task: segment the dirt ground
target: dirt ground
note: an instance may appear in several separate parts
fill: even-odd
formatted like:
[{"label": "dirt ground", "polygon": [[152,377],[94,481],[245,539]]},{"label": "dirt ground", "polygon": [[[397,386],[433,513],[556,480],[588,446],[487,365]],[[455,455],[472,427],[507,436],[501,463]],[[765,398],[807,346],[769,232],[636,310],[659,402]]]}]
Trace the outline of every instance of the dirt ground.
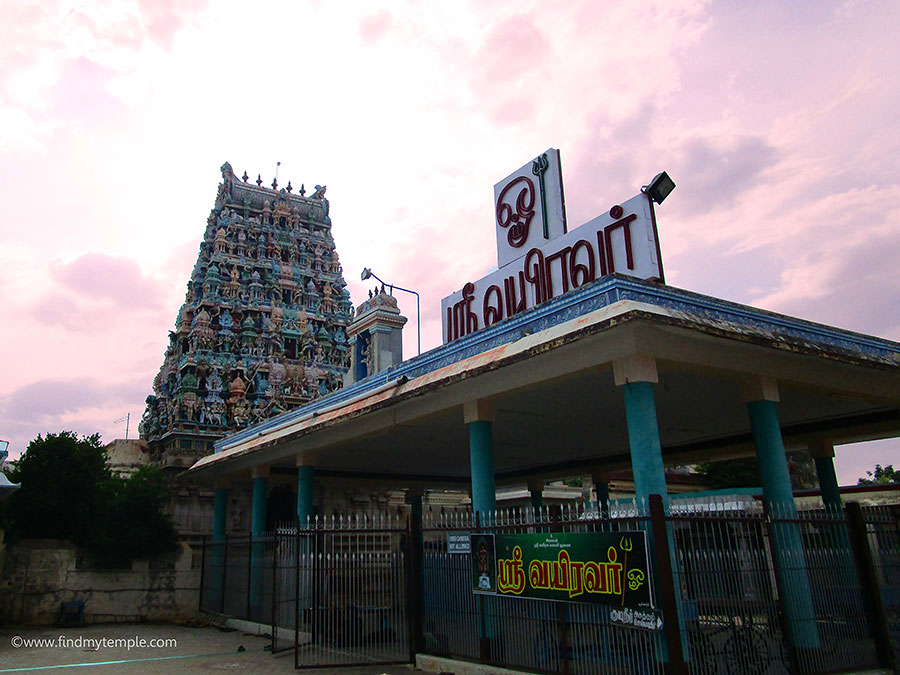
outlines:
[{"label": "dirt ground", "polygon": [[[231,672],[247,675],[267,673],[295,673],[293,651],[273,655],[265,649],[270,644],[268,639],[235,631],[225,632],[213,626],[202,627],[156,624],[118,624],[114,625],[95,625],[78,628],[0,628],[0,673],[65,671],[74,673],[140,673],[159,674],[205,672],[226,673]],[[339,669],[340,675],[403,675],[419,671],[405,665]],[[318,675],[335,672],[333,668],[302,671]]]}]

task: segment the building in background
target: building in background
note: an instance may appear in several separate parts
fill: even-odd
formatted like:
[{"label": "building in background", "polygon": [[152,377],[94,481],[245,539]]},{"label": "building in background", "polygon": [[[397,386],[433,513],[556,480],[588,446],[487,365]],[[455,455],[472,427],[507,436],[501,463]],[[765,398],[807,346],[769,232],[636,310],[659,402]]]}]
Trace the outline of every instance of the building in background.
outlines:
[{"label": "building in background", "polygon": [[324,186],[316,186],[315,192],[307,197],[303,185],[296,195],[290,183],[278,190],[277,178],[268,189],[259,178],[251,184],[245,171],[242,180],[236,178],[229,163],[222,165],[222,179],[180,310],[140,426],[141,437],[147,441],[152,459],[162,467],[185,468],[212,449],[214,441],[227,434],[299,406],[340,387],[349,362],[346,328],[353,310],[331,232],[331,221]]},{"label": "building in background", "polygon": [[[211,451],[215,441],[243,428],[308,403],[341,387],[350,361],[346,329],[353,311],[333,237],[325,185],[308,195],[303,185],[296,193],[290,182],[280,189],[276,178],[268,188],[259,176],[253,183],[245,172],[239,180],[228,162],[221,167],[222,177],[181,307],[140,424],[140,443],[115,441],[109,448],[117,462],[154,463],[174,476]],[[212,492],[186,482],[174,483],[171,513],[181,536],[210,534]],[[232,504],[237,518],[245,506],[239,493]]]}]

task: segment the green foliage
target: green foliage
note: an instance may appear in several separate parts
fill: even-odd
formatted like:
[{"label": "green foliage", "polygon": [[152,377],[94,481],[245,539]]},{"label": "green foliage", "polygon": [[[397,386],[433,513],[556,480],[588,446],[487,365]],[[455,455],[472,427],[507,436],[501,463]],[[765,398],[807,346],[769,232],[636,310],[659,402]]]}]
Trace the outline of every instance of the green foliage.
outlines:
[{"label": "green foliage", "polygon": [[876,463],[874,471],[866,471],[868,478],[859,478],[858,485],[896,484],[900,482],[900,470],[895,470],[892,464],[884,466]]},{"label": "green foliage", "polygon": [[714,462],[703,463],[696,466],[696,471],[700,474],[711,489],[720,489],[734,487],[757,487],[761,485],[758,463],[755,457]]},{"label": "green foliage", "polygon": [[6,518],[10,539],[33,538],[68,539],[92,552],[105,564],[121,565],[136,557],[144,557],[175,550],[176,533],[163,508],[168,498],[168,491],[162,471],[152,467],[142,467],[126,480],[111,474],[99,435],[78,437],[71,431],[36,437],[16,464],[10,479],[22,485],[7,502]]},{"label": "green foliage", "polygon": [[78,544],[84,543],[91,527],[93,515],[100,509],[99,495],[95,487],[103,484],[111,478],[104,449],[97,434],[79,438],[72,432],[64,431],[58,434],[40,435],[31,442],[9,476],[11,482],[23,484],[8,501],[7,518],[11,538],[67,538]]},{"label": "green foliage", "polygon": [[[696,466],[696,470],[704,479],[711,489],[716,489],[744,487],[761,487],[761,480],[758,462],[754,456],[740,459],[728,460],[700,464]],[[817,486],[817,478],[814,461],[808,453],[801,451],[788,453],[787,458],[791,484],[794,489],[809,489]]]}]

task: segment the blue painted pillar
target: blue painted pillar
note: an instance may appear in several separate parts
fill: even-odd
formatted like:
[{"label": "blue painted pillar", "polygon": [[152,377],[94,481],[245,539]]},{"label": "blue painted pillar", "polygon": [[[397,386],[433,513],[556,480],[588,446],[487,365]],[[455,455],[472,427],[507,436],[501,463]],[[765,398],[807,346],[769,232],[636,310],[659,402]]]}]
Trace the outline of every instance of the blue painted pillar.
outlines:
[{"label": "blue painted pillar", "polygon": [[[658,380],[655,358],[643,355],[636,355],[614,362],[614,375],[616,384],[622,387],[625,406],[627,428],[636,499],[639,510],[649,515],[649,495],[660,494],[664,509],[668,511],[668,497],[653,386]],[[676,589],[680,589],[678,562],[672,526],[668,523],[665,534],[672,564],[673,584]],[[678,620],[684,660],[689,660],[689,655],[681,594],[677,593]],[[652,542],[648,542],[654,574],[658,574],[658,567]],[[669,653],[664,641],[661,646],[663,660],[669,662]],[[606,500],[608,506],[608,482]],[[654,531],[653,536],[660,536]]]},{"label": "blue painted pillar", "polygon": [[491,401],[482,399],[466,403],[464,407],[464,420],[469,428],[469,442],[473,511],[479,515],[482,524],[492,522],[495,516],[496,502],[493,456],[492,427],[494,416],[494,409]]},{"label": "blue painted pillar", "polygon": [[651,382],[628,382],[623,386],[628,434],[636,497],[639,504],[647,505],[649,494],[660,494],[664,505],[668,507],[668,497],[661,449],[653,388]]},{"label": "blue painted pillar", "polygon": [[304,528],[313,516],[314,466],[298,466],[297,488],[297,514],[299,527]]},{"label": "blue painted pillar", "polygon": [[[314,455],[298,456],[297,477],[297,520],[299,529],[303,530],[313,524],[314,512],[314,494],[315,482]],[[313,554],[315,550],[313,537],[308,534],[298,534],[297,546],[298,562],[300,569],[298,576],[299,586],[297,590],[297,596],[300,610],[305,610],[313,607],[314,585],[314,573]]]},{"label": "blue painted pillar", "polygon": [[473,510],[480,515],[481,523],[488,523],[493,521],[496,504],[495,482],[493,462],[492,427],[492,422],[483,420],[469,422],[470,452]]},{"label": "blue painted pillar", "polygon": [[257,476],[252,479],[252,496],[251,533],[254,537],[263,535],[265,531],[266,519],[267,493],[267,478]]},{"label": "blue painted pillar", "polygon": [[[492,427],[494,416],[493,406],[489,400],[477,400],[464,404],[464,420],[469,428],[469,443],[473,514],[477,514],[481,526],[490,525],[494,522],[496,513],[496,499],[493,454]],[[482,629],[480,634],[482,657],[489,655],[491,641],[496,634],[496,619],[493,613],[495,608],[492,599],[478,596],[479,613],[483,616]]]},{"label": "blue painted pillar", "polygon": [[264,535],[266,522],[267,486],[267,478],[256,474],[252,480],[251,542],[249,586],[249,600],[250,620],[257,621],[262,621],[263,597],[264,558],[265,546],[262,542],[257,543],[256,540]]},{"label": "blue painted pillar", "polygon": [[773,553],[783,595],[783,604],[791,641],[795,647],[803,649],[819,648],[819,639],[800,529],[795,522],[777,522],[781,520],[796,520],[797,515],[775,400],[752,400],[747,403],[752,433],[756,449],[764,498],[771,517],[776,521],[772,523],[773,541]]},{"label": "blue painted pillar", "polygon": [[822,500],[827,512],[834,514],[843,514],[843,505],[838,482],[834,466],[834,449],[831,443],[820,439],[808,444],[809,454],[814,458],[821,496]]},{"label": "blue painted pillar", "polygon": [[834,461],[832,457],[816,457],[814,458],[822,500],[827,512],[834,513],[842,512],[843,507],[842,500],[834,466]]}]

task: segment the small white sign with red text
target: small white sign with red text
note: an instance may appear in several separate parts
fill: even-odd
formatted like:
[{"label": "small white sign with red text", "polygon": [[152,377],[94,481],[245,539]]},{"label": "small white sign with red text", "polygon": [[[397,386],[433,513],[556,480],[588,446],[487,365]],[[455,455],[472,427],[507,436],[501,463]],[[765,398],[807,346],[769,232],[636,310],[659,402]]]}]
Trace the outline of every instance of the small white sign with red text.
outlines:
[{"label": "small white sign with red text", "polygon": [[498,267],[502,267],[523,256],[530,250],[565,234],[567,230],[559,150],[551,148],[505,178],[494,186],[495,208],[495,221],[498,255]]}]

